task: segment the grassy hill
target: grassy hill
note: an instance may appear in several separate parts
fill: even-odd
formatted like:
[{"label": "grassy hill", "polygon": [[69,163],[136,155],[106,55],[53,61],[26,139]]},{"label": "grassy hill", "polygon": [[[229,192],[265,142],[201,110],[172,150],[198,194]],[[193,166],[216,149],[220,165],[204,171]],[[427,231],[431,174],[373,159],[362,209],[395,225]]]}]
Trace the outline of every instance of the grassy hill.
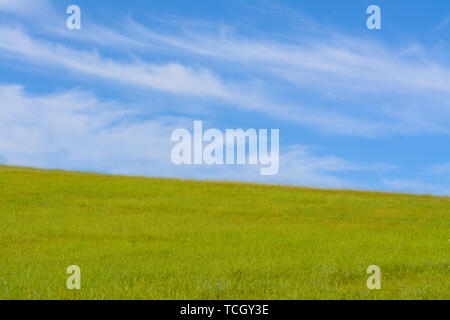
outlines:
[{"label": "grassy hill", "polygon": [[[380,193],[323,190],[251,184],[204,182],[101,175],[0,166],[0,299],[352,299],[412,299],[449,299],[450,198]],[[66,289],[66,268],[70,265],[79,265],[82,273],[82,290]],[[368,265],[380,265],[382,275],[381,290],[367,290]]]}]

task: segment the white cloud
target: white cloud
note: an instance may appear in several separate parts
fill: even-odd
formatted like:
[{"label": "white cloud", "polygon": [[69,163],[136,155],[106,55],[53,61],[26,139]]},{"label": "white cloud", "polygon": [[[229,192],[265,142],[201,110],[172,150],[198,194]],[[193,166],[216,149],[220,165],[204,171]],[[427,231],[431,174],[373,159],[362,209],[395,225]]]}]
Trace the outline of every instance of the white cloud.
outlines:
[{"label": "white cloud", "polygon": [[387,179],[383,179],[383,183],[391,190],[408,193],[431,194],[438,195],[442,195],[446,196],[450,195],[450,188],[446,186],[439,185],[430,183],[415,179],[389,179],[385,178]]},{"label": "white cloud", "polygon": [[29,37],[19,30],[5,27],[0,29],[0,49],[13,54],[10,58],[20,56],[39,64],[51,67],[61,67],[77,73],[90,75],[142,88],[159,90],[175,94],[181,94],[199,96],[212,96],[222,98],[226,98],[230,95],[219,80],[209,71],[205,69],[196,69],[184,66],[178,63],[170,63],[161,65],[138,62],[131,64],[117,62],[111,59],[102,58],[98,52],[93,52],[73,50],[61,45],[56,45],[46,42],[39,42]]},{"label": "white cloud", "polygon": [[[161,30],[149,29],[130,18],[126,19],[121,28],[90,23],[88,29],[80,33],[67,31],[47,1],[3,1],[3,10],[20,14],[24,7],[39,6],[53,13],[46,16],[43,26],[46,32],[73,40],[87,42],[95,46],[107,46],[111,48],[145,48],[157,52],[183,54],[182,60],[194,56],[203,58],[202,64],[209,67],[192,67],[178,62],[158,64],[138,60],[132,63],[105,58],[96,51],[82,51],[50,42],[40,41],[19,30],[6,27],[0,28],[0,53],[9,58],[23,60],[48,67],[64,68],[76,74],[88,75],[139,88],[148,88],[174,94],[214,97],[241,109],[261,112],[279,119],[314,128],[326,133],[376,137],[394,134],[411,134],[424,133],[449,134],[450,108],[450,68],[434,59],[428,51],[417,43],[395,47],[361,38],[351,37],[320,26],[317,22],[309,21],[295,36],[297,41],[273,39],[266,37],[245,37],[225,26],[203,21],[193,21],[177,18],[169,21],[172,27]],[[288,82],[299,90],[296,97],[302,97],[304,91],[316,97],[312,102],[304,103],[302,99],[288,100],[284,92],[276,89],[279,80]],[[230,62],[243,79],[224,81],[214,69],[218,65],[229,67]],[[290,19],[305,21],[305,17],[291,12]],[[274,6],[278,13],[287,8]],[[34,33],[36,28],[31,28],[30,32]]]},{"label": "white cloud", "polygon": [[42,19],[42,21],[44,17],[54,17],[54,13],[52,8],[50,4],[47,0],[0,0],[0,12],[4,12],[27,18],[33,17]]},{"label": "white cloud", "polygon": [[43,96],[34,96],[27,94],[21,86],[0,86],[0,153],[8,164],[53,168],[82,169],[110,172],[140,163],[147,163],[147,172],[157,174],[159,169],[163,170],[170,158],[170,130],[183,124],[182,119],[165,118],[161,117],[138,122],[131,122],[127,120],[129,116],[133,116],[133,109],[108,101],[103,102],[88,93],[73,91]]},{"label": "white cloud", "polygon": [[[197,54],[224,60],[239,62],[249,66],[269,71],[302,87],[308,86],[321,87],[328,91],[332,88],[348,88],[353,90],[374,92],[378,90],[408,92],[412,89],[431,90],[450,92],[450,68],[441,65],[426,55],[426,50],[417,44],[411,44],[407,47],[399,48],[390,48],[381,42],[370,39],[352,37],[329,30],[323,29],[319,37],[302,41],[302,36],[309,36],[300,34],[297,41],[283,42],[268,39],[264,40],[241,37],[235,33],[222,32],[223,27],[215,34],[208,30],[193,30],[183,27],[179,35],[166,34],[149,29],[129,18],[127,22],[129,31],[133,30],[134,37],[147,40],[149,44],[155,42],[190,51]],[[413,45],[416,50],[409,50]],[[415,57],[410,55],[416,53]]]},{"label": "white cloud", "polygon": [[[407,123],[402,123],[374,121],[323,109],[297,104],[279,104],[275,98],[267,97],[258,88],[254,89],[250,83],[225,83],[210,71],[206,69],[186,67],[178,63],[169,63],[160,65],[142,62],[126,63],[104,58],[96,51],[83,51],[70,49],[64,46],[35,40],[19,30],[5,27],[0,30],[0,50],[11,59],[24,59],[41,66],[63,68],[71,71],[75,74],[86,74],[131,86],[143,89],[147,88],[173,94],[178,94],[203,97],[213,97],[245,110],[261,112],[289,122],[300,124],[316,128],[327,133],[334,133],[372,137],[391,132],[407,132],[413,129]],[[441,131],[445,130],[438,126],[427,125],[430,130]]]},{"label": "white cloud", "polygon": [[427,172],[438,175],[441,175],[450,174],[450,162],[446,162],[448,163],[441,163],[432,165],[428,168]]},{"label": "white cloud", "polygon": [[96,51],[83,51],[70,49],[64,46],[35,40],[19,30],[5,27],[0,29],[0,48],[4,50],[0,53],[11,59],[23,59],[41,66],[63,68],[71,71],[75,74],[86,74],[131,86],[143,89],[147,88],[173,94],[178,94],[201,97],[211,97],[228,103],[235,107],[245,110],[261,112],[286,121],[318,128],[324,132],[373,136],[378,132],[385,129],[383,124],[373,122],[315,108],[298,105],[278,104],[268,97],[258,89],[253,89],[251,84],[233,83],[225,83],[210,71],[206,69],[189,67],[176,63],[171,63],[159,65],[139,61],[132,64],[104,58]]},{"label": "white cloud", "polygon": [[[450,67],[435,59],[432,53],[418,43],[411,43],[394,47],[372,39],[352,37],[323,28],[311,38],[308,33],[298,34],[297,41],[283,41],[266,38],[249,38],[216,26],[216,34],[212,25],[208,29],[180,26],[178,32],[165,33],[147,28],[128,18],[127,31],[133,30],[133,36],[152,46],[168,51],[175,48],[187,53],[204,57],[207,61],[226,65],[232,62],[235,69],[241,69],[243,73],[257,73],[271,93],[275,91],[271,83],[278,85],[276,79],[286,81],[298,89],[297,96],[315,97],[314,105],[306,106],[301,103],[283,102],[282,94],[277,93],[272,101],[272,109],[277,111],[282,104],[292,114],[303,114],[297,123],[307,124],[324,131],[373,137],[394,134],[409,134],[426,133],[449,134],[450,108]],[[317,101],[327,101],[327,111],[317,105]],[[281,108],[281,115],[288,113]],[[371,117],[370,122],[365,116]],[[333,124],[330,118],[335,119]]]},{"label": "white cloud", "polygon": [[368,187],[357,182],[353,182],[345,179],[336,178],[335,173],[356,171],[361,172],[365,171],[382,172],[396,169],[397,167],[393,165],[383,163],[367,164],[349,161],[335,156],[319,156],[314,154],[314,149],[306,146],[296,145],[298,146],[291,146],[288,151],[280,157],[280,174],[276,177],[281,181],[286,181],[307,186],[318,187],[345,188],[360,188]]},{"label": "white cloud", "polygon": [[42,95],[30,95],[19,85],[1,85],[0,91],[0,155],[7,164],[39,167],[96,171],[112,173],[175,177],[253,181],[275,183],[288,183],[307,186],[340,188],[353,186],[350,182],[334,177],[335,173],[345,171],[378,171],[391,170],[392,166],[382,164],[368,165],[355,164],[336,157],[325,156],[315,156],[312,149],[300,146],[293,147],[280,157],[280,174],[271,178],[261,177],[258,166],[173,166],[170,159],[170,151],[173,144],[170,140],[171,133],[176,128],[192,126],[192,120],[162,116],[143,121],[129,120],[138,113],[133,106],[125,105],[112,101],[102,101],[88,93],[75,90],[56,94]]}]

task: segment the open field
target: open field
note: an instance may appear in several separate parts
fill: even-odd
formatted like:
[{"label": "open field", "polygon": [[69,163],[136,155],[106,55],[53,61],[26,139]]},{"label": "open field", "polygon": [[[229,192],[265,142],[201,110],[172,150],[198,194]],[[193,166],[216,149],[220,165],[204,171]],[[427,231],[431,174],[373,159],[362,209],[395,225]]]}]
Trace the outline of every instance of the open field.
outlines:
[{"label": "open field", "polygon": [[[250,184],[203,182],[99,175],[0,166],[0,299],[356,299],[449,299],[450,198],[425,196],[311,189]],[[66,289],[66,268],[70,265],[80,265],[82,274],[82,290]],[[368,290],[366,268],[370,265],[380,265],[382,274],[382,290]]]}]

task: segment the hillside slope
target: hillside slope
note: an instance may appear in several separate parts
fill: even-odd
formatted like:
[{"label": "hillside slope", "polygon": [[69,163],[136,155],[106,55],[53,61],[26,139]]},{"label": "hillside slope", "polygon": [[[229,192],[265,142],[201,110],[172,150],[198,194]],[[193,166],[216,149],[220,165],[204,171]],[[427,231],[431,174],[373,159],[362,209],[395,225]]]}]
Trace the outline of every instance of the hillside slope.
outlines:
[{"label": "hillside slope", "polygon": [[[100,175],[0,166],[0,299],[297,299],[372,299],[376,298],[411,299],[449,299],[449,254],[450,198],[443,197],[323,190],[250,184],[203,182]],[[82,273],[82,289],[71,291],[66,288],[66,268],[71,265],[79,265]],[[367,290],[368,265],[380,265],[382,275],[381,290]]]}]

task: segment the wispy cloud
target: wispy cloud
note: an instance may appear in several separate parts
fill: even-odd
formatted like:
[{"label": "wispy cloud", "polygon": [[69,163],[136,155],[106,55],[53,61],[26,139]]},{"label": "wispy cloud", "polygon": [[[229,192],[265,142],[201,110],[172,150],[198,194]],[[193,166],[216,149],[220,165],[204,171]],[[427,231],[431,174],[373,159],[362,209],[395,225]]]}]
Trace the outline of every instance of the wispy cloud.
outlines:
[{"label": "wispy cloud", "polygon": [[230,104],[243,110],[261,112],[287,121],[317,128],[325,132],[332,132],[344,134],[371,135],[375,134],[382,125],[324,110],[298,105],[289,105],[276,100],[252,88],[251,83],[243,84],[239,82],[226,83],[212,72],[204,68],[195,68],[174,62],[162,64],[147,63],[139,60],[133,63],[121,62],[102,57],[98,51],[84,51],[71,49],[61,45],[33,39],[20,30],[5,27],[0,30],[0,53],[11,59],[24,59],[41,67],[52,68],[64,68],[81,75],[89,75],[141,89],[151,89],[165,92],[169,94],[178,94],[201,97],[211,97]]},{"label": "wispy cloud", "polygon": [[[370,136],[391,133],[407,134],[421,132],[449,133],[448,122],[450,118],[450,67],[435,59],[431,53],[417,43],[411,43],[406,46],[393,47],[372,39],[353,37],[330,30],[322,29],[319,36],[312,37],[307,33],[298,35],[298,41],[281,41],[274,39],[256,39],[240,36],[237,31],[230,32],[226,29],[216,26],[217,31],[193,29],[180,26],[179,34],[167,34],[147,28],[131,19],[127,19],[128,30],[135,30],[135,35],[149,43],[157,43],[166,48],[176,48],[211,59],[217,63],[235,63],[239,67],[259,74],[266,73],[275,84],[274,79],[286,81],[297,89],[299,94],[309,98],[315,95],[318,100],[334,101],[328,108],[346,117],[357,119],[366,126],[363,116],[369,114],[379,119],[375,127],[368,125],[366,135]],[[309,106],[308,111],[320,110],[320,105]],[[362,134],[361,130],[354,128],[352,134]]]},{"label": "wispy cloud", "polygon": [[311,148],[300,146],[292,146],[281,155],[281,170],[279,175],[266,179],[261,178],[258,168],[254,166],[199,167],[195,166],[177,167],[170,163],[170,150],[173,144],[170,140],[171,133],[175,128],[192,126],[192,119],[161,116],[145,120],[136,120],[137,108],[112,101],[102,101],[91,94],[76,90],[48,95],[32,95],[26,92],[23,87],[15,85],[2,85],[0,91],[0,154],[8,164],[32,166],[47,168],[81,169],[113,173],[155,175],[173,177],[208,178],[294,184],[321,187],[332,187],[341,188],[354,186],[352,184],[335,176],[336,173],[346,171],[384,171],[396,168],[383,164],[366,165],[350,162],[334,156],[316,156]]},{"label": "wispy cloud", "polygon": [[53,11],[50,4],[47,0],[0,0],[0,11],[22,16],[35,16],[42,15],[49,12]]},{"label": "wispy cloud", "polygon": [[[226,82],[207,68],[186,66],[176,62],[161,64],[148,63],[141,60],[131,63],[115,61],[113,59],[103,58],[98,51],[83,51],[71,49],[65,46],[45,41],[40,41],[33,39],[20,30],[5,27],[0,30],[0,47],[3,51],[3,55],[8,54],[11,59],[26,59],[31,62],[50,67],[64,68],[80,74],[86,74],[127,85],[163,91],[172,94],[180,94],[211,97],[227,101],[233,105],[248,110],[258,111],[287,121],[317,128],[323,132],[367,136],[371,137],[391,132],[406,133],[418,127],[428,131],[446,133],[447,128],[431,120],[421,119],[419,115],[413,112],[414,107],[410,106],[412,110],[405,112],[403,104],[396,106],[400,109],[395,111],[387,110],[383,112],[387,119],[375,121],[364,119],[364,115],[359,112],[354,115],[348,110],[340,110],[336,107],[329,111],[324,108],[304,105],[288,101],[273,94],[267,95],[261,91],[253,89],[252,83],[232,82]],[[264,79],[263,87],[269,86]]]},{"label": "wispy cloud", "polygon": [[[299,39],[295,42],[283,42],[267,39],[261,40],[242,37],[236,32],[229,32],[222,27],[215,26],[218,30],[215,34],[209,30],[187,29],[183,27],[179,35],[164,34],[145,27],[130,18],[128,22],[128,30],[134,30],[134,34],[151,42],[156,42],[190,51],[194,53],[218,59],[239,62],[257,69],[268,71],[301,87],[310,86],[326,88],[326,92],[334,88],[347,88],[353,90],[373,92],[377,90],[407,92],[414,88],[450,92],[450,69],[424,55],[411,57],[409,47],[403,48],[390,48],[378,41],[371,39],[357,38],[327,30],[322,30],[322,37],[312,39],[306,36],[304,40]],[[427,53],[423,50],[413,50],[417,53]]]},{"label": "wispy cloud", "polygon": [[341,179],[336,174],[344,172],[362,172],[366,171],[382,173],[397,169],[395,165],[383,163],[379,163],[369,164],[350,161],[334,156],[330,156],[316,155],[313,148],[306,146],[296,145],[291,147],[280,157],[280,164],[283,164],[280,170],[280,175],[276,178],[282,181],[289,181],[294,184],[298,184],[315,187],[320,187],[325,186],[333,188],[366,188],[371,186],[361,184],[360,182],[352,182],[347,179]]},{"label": "wispy cloud", "polygon": [[[148,88],[174,94],[213,97],[245,110],[257,111],[287,121],[314,128],[326,133],[374,137],[392,134],[416,134],[420,132],[448,134],[450,117],[450,69],[437,60],[417,43],[395,48],[378,41],[357,38],[328,29],[310,21],[297,33],[297,41],[254,36],[250,38],[240,35],[239,30],[205,21],[187,21],[183,19],[171,19],[171,29],[147,27],[128,16],[114,27],[90,24],[88,32],[82,32],[82,36],[54,27],[55,23],[46,23],[46,31],[72,40],[88,42],[94,46],[145,48],[172,56],[173,60],[166,63],[149,62],[134,55],[131,60],[120,61],[102,56],[98,50],[78,50],[46,40],[37,40],[21,30],[5,27],[0,31],[0,48],[4,54],[10,52],[9,58],[24,59],[36,64],[67,69],[75,73],[88,75],[140,88]],[[35,5],[23,0],[17,3],[7,1],[0,9],[19,14],[20,8],[39,5],[52,13],[50,2],[42,0]],[[239,80],[222,75],[224,69],[228,68],[231,62],[234,72],[243,75]],[[298,97],[304,97],[305,102],[286,97],[294,94]],[[54,13],[48,15],[48,21],[59,19]],[[203,57],[202,63],[197,59],[193,62],[192,57]],[[276,10],[284,10],[279,5]]]},{"label": "wispy cloud", "polygon": [[391,190],[400,192],[413,193],[425,194],[444,195],[450,195],[450,189],[448,186],[425,182],[420,180],[414,179],[383,179],[383,183]]},{"label": "wispy cloud", "polygon": [[46,42],[39,42],[29,37],[18,29],[2,28],[0,32],[0,49],[48,67],[62,67],[82,74],[86,74],[135,86],[164,91],[175,94],[179,93],[191,95],[226,97],[228,93],[219,80],[206,69],[195,69],[175,63],[162,64],[160,65],[141,62],[131,63],[120,63],[110,59],[105,59],[97,52],[90,52],[70,49],[62,45],[57,45]]},{"label": "wispy cloud", "polygon": [[450,162],[446,162],[448,163],[444,163],[434,164],[429,167],[427,171],[429,173],[440,175],[438,174],[450,174]]},{"label": "wispy cloud", "polygon": [[73,91],[43,96],[28,95],[21,86],[7,85],[0,88],[0,152],[9,164],[56,168],[85,169],[109,172],[125,167],[130,163],[146,163],[149,169],[153,168],[152,163],[158,161],[160,170],[169,158],[170,152],[167,138],[172,128],[180,126],[182,121],[163,117],[140,121],[128,121],[134,116],[133,109],[113,101],[102,101],[85,92]]}]

